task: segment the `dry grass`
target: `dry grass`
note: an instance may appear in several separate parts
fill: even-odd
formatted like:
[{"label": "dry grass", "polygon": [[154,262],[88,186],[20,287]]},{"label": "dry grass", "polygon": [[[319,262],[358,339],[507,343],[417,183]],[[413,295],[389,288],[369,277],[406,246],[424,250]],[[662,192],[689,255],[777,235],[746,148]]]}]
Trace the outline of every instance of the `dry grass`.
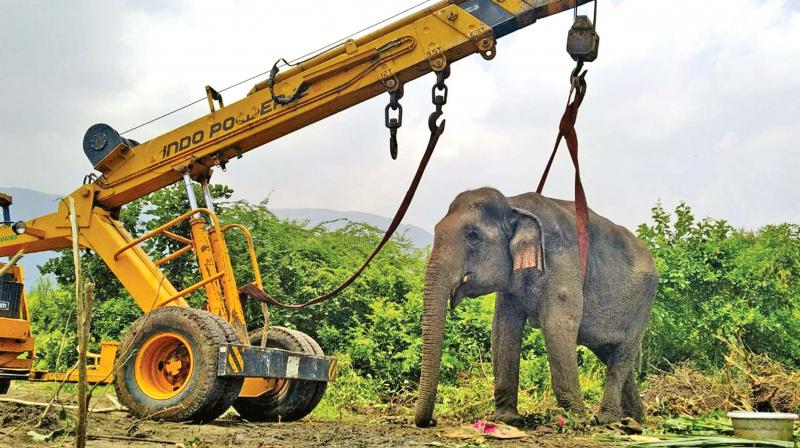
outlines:
[{"label": "dry grass", "polygon": [[675,366],[671,371],[648,377],[646,386],[643,392],[648,412],[652,415],[702,415],[718,410],[754,410],[768,412],[797,412],[800,408],[800,371],[790,371],[777,362],[764,355],[749,353],[736,343],[727,341],[730,350],[724,368],[710,374],[698,371],[688,363]]}]

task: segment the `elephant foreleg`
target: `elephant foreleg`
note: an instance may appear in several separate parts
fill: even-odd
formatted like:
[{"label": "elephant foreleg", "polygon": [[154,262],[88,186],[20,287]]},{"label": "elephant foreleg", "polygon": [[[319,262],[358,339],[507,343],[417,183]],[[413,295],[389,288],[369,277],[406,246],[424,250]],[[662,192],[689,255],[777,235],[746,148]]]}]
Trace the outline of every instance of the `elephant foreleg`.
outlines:
[{"label": "elephant foreleg", "polygon": [[519,299],[512,295],[498,292],[496,302],[492,333],[492,355],[495,380],[495,413],[492,419],[514,425],[519,423],[520,417],[517,408],[518,399],[521,341],[522,333],[527,317],[519,303]]},{"label": "elephant foreleg", "polygon": [[585,409],[579,384],[578,375],[577,355],[576,351],[578,331],[582,313],[582,298],[579,293],[572,293],[565,289],[561,289],[552,297],[548,298],[547,303],[543,310],[541,322],[550,366],[552,384],[558,404],[566,410],[585,414]]}]

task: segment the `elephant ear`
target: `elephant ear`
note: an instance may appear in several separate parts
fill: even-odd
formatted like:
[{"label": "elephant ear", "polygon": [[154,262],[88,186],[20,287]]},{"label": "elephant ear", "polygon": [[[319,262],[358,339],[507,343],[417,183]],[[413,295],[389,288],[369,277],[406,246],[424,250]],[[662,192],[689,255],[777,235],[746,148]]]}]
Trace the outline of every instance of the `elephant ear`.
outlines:
[{"label": "elephant ear", "polygon": [[513,270],[516,275],[536,269],[543,272],[546,266],[545,257],[545,249],[543,228],[540,220],[532,213],[522,209],[517,208],[513,208],[514,219],[513,234],[509,242],[510,250],[513,261]]}]

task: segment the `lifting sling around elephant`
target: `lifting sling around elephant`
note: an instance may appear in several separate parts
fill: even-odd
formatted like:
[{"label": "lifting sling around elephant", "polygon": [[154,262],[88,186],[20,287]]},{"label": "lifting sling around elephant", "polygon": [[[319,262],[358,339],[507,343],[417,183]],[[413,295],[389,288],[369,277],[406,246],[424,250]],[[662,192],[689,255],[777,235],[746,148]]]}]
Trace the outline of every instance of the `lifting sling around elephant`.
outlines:
[{"label": "lifting sling around elephant", "polygon": [[526,322],[542,330],[547,351],[553,389],[559,405],[569,411],[584,413],[585,409],[579,385],[576,347],[579,343],[589,348],[608,368],[604,395],[597,417],[598,422],[605,423],[627,416],[643,422],[644,412],[634,372],[634,365],[650,314],[658,282],[658,274],[652,257],[643,244],[629,231],[590,211],[588,232],[590,243],[588,271],[584,279],[579,259],[574,202],[544,197],[534,192],[508,198],[491,187],[460,193],[450,206],[446,216],[436,225],[434,243],[426,272],[424,293],[422,365],[415,422],[418,427],[432,426],[443,344],[445,316],[448,303],[452,309],[465,297],[475,297],[496,292],[496,305],[492,331],[492,353],[495,378],[495,420],[513,424],[522,422],[517,407],[522,332]]}]

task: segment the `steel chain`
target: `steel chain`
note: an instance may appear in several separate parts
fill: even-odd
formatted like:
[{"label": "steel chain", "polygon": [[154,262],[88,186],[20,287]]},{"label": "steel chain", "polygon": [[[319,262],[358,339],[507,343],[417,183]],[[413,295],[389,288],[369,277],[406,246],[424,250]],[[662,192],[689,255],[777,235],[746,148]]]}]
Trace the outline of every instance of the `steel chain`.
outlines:
[{"label": "steel chain", "polygon": [[[385,109],[385,125],[390,131],[390,154],[393,160],[397,160],[398,152],[397,130],[402,126],[403,120],[403,108],[399,101],[403,98],[404,93],[403,86],[401,85],[394,91],[389,92],[390,96],[390,100]],[[437,122],[443,114],[443,108],[447,103],[448,99],[449,89],[445,82],[451,74],[449,66],[444,69],[436,73],[436,82],[432,88],[431,93],[432,102],[435,107],[435,111],[430,115],[428,123],[431,132],[435,132],[439,126]]]},{"label": "steel chain", "polygon": [[390,131],[390,154],[393,160],[397,159],[398,153],[397,130],[402,126],[403,120],[403,108],[399,101],[404,96],[404,90],[401,84],[397,90],[390,92],[390,101],[385,110],[385,125]]},{"label": "steel chain", "polygon": [[449,91],[448,87],[445,83],[445,81],[450,75],[450,67],[448,66],[444,69],[436,73],[437,80],[432,89],[432,101],[436,109],[430,116],[428,123],[430,131],[434,132],[438,126],[437,121],[443,114],[443,106],[447,104]]}]

